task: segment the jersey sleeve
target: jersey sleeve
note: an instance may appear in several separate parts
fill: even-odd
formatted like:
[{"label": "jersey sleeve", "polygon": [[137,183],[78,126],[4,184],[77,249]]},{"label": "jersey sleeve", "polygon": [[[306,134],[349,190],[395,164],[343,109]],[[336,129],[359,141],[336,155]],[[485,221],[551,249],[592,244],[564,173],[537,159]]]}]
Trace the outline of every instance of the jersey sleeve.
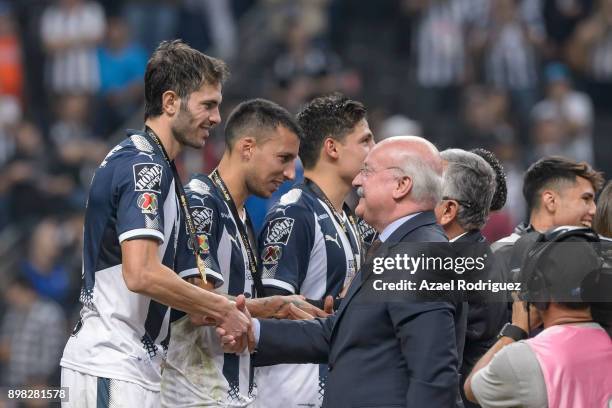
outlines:
[{"label": "jersey sleeve", "polygon": [[113,176],[114,192],[117,196],[116,200],[117,206],[116,214],[117,218],[116,231],[120,242],[130,239],[139,238],[154,238],[163,243],[164,239],[164,223],[163,204],[168,194],[172,179],[172,175],[164,165],[154,162],[148,155],[134,155],[117,162]]},{"label": "jersey sleeve", "polygon": [[291,293],[298,293],[307,272],[312,248],[314,243],[315,226],[314,213],[299,205],[289,205],[287,206],[277,206],[271,209],[267,216],[263,227],[260,232],[259,245],[260,261],[258,266],[261,274],[264,287],[270,287],[287,290]]},{"label": "jersey sleeve", "polygon": [[[218,207],[213,197],[209,195],[201,195],[192,193],[188,193],[188,198],[191,217],[193,221],[195,229],[197,241],[200,248],[200,256],[205,267],[206,278],[214,283],[215,288],[221,286],[224,281],[219,264],[218,255],[218,248],[222,230],[220,223],[220,216]],[[193,277],[200,277],[193,248],[186,225],[186,221],[181,223],[177,252],[177,259],[176,270],[181,278],[185,279]]]}]

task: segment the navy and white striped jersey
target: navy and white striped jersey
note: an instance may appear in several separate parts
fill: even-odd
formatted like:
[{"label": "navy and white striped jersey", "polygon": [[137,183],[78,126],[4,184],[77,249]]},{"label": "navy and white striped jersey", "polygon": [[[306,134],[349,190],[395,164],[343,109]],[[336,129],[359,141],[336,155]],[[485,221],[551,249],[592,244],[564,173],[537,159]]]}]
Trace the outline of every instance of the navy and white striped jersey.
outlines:
[{"label": "navy and white striped jersey", "polygon": [[[251,404],[255,393],[252,387],[250,367],[250,353],[246,351],[240,355],[224,354],[214,327],[200,327],[192,325],[188,317],[183,313],[176,312],[178,319],[172,323],[172,335],[162,379],[162,405],[167,406],[208,406],[243,407]],[[206,270],[207,279],[215,284],[216,292],[235,296],[243,294],[248,298],[253,294],[253,283],[245,247],[237,227],[238,220],[234,220],[229,207],[224,200],[221,192],[207,175],[198,175],[187,184],[186,191],[197,237]],[[176,270],[182,278],[199,277],[196,261],[185,227],[180,234]]]},{"label": "navy and white striped jersey", "polygon": [[65,348],[60,365],[86,374],[137,383],[147,389],[157,391],[161,380],[160,365],[164,356],[169,334],[170,311],[167,307],[147,297],[130,291],[125,283],[122,271],[121,242],[130,239],[153,239],[159,242],[159,258],[165,266],[174,269],[178,233],[181,217],[171,169],[143,132],[130,132],[131,136],[111,150],[94,174],[89,194],[85,217],[81,301],[83,305],[80,319]]},{"label": "navy and white striped jersey", "polygon": [[[282,289],[313,299],[321,299],[328,295],[336,297],[359,269],[363,244],[359,229],[363,231],[369,243],[373,240],[373,230],[365,222],[352,226],[346,213],[342,213],[347,234],[336,220],[332,209],[305,184],[288,191],[268,213],[259,240],[261,273],[264,286]],[[299,365],[281,365],[257,368],[255,377],[258,387],[258,398],[255,405],[263,408],[304,406],[315,407],[321,406],[327,369],[325,365],[303,364]]]}]

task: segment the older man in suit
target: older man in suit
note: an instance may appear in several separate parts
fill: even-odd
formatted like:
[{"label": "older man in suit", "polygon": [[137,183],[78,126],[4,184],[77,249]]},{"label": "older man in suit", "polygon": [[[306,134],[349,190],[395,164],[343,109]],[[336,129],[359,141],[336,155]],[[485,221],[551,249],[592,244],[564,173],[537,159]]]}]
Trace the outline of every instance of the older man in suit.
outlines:
[{"label": "older man in suit", "polygon": [[[455,405],[458,387],[457,354],[453,304],[448,302],[386,301],[382,297],[377,301],[366,299],[368,291],[363,288],[372,274],[373,258],[406,251],[406,243],[431,242],[446,242],[447,238],[436,221],[433,210],[439,198],[441,186],[442,161],[436,148],[424,139],[416,137],[397,137],[387,139],[375,146],[367,156],[361,171],[352,183],[358,188],[360,200],[355,212],[380,232],[380,242],[375,243],[364,266],[354,279],[337,313],[327,318],[301,321],[284,321],[264,320],[254,321],[257,350],[254,357],[255,365],[269,365],[281,363],[327,363],[329,367],[323,406],[329,408],[358,407],[451,407]],[[236,340],[219,330],[225,344],[234,344]]]}]

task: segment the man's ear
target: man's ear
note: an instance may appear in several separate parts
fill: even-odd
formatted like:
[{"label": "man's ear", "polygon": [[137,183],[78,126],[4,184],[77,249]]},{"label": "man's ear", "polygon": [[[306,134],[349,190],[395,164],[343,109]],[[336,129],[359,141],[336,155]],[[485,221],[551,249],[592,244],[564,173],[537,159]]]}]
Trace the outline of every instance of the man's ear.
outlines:
[{"label": "man's ear", "polygon": [[439,222],[440,225],[444,226],[449,224],[455,220],[457,215],[458,209],[458,203],[453,200],[445,200],[442,204],[442,211],[441,216]]},{"label": "man's ear", "polygon": [[551,190],[544,190],[540,195],[541,206],[549,213],[554,213],[558,205],[558,195],[555,191]]},{"label": "man's ear", "polygon": [[397,179],[395,187],[393,191],[392,196],[394,199],[399,200],[405,197],[411,192],[413,185],[411,177],[406,175],[404,175]]},{"label": "man's ear", "polygon": [[330,157],[334,159],[338,159],[339,155],[338,148],[338,141],[330,137],[326,137],[324,140],[323,145],[323,152]]},{"label": "man's ear", "polygon": [[243,161],[249,161],[253,154],[254,150],[256,146],[256,142],[255,138],[250,136],[246,136],[238,140],[234,148],[239,155]]},{"label": "man's ear", "polygon": [[179,110],[181,101],[177,94],[173,90],[168,90],[162,94],[162,111],[169,116],[174,116]]}]

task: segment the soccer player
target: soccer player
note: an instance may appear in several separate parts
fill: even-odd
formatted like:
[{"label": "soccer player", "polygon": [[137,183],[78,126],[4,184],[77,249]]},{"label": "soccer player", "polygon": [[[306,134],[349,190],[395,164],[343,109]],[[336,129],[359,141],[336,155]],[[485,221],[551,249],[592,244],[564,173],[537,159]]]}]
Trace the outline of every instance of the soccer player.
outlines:
[{"label": "soccer player", "polygon": [[[367,121],[365,107],[359,102],[336,94],[314,99],[304,107],[297,117],[305,135],[298,152],[304,168],[304,184],[291,190],[268,212],[259,240],[262,280],[266,293],[279,295],[300,294],[308,299],[319,300],[329,295],[336,297],[359,269],[363,252],[359,222],[343,202],[352,189],[352,181],[359,172],[365,157],[375,143]],[[258,388],[257,406],[263,408],[308,406],[312,407],[321,406],[327,367],[314,364],[302,365],[283,365],[256,368],[256,381]],[[367,224],[361,223],[364,233],[373,231]],[[365,239],[372,239],[371,234]]]},{"label": "soccer player", "polygon": [[[259,296],[262,289],[257,267],[257,247],[252,225],[244,205],[248,196],[270,197],[284,181],[295,179],[295,165],[302,131],[293,117],[284,109],[270,101],[257,99],[240,103],[229,116],[225,130],[226,150],[217,168],[210,176],[197,175],[186,185],[192,215],[206,273],[206,283],[200,279],[195,260],[188,246],[188,237],[184,230],[180,235],[177,268],[180,276],[206,289],[233,296],[243,294],[248,298],[247,305],[252,315],[258,317],[287,317],[290,302],[316,314],[315,308],[296,296],[253,299],[256,287]],[[240,354],[224,354],[214,328],[195,326],[189,316],[182,315],[172,326],[172,335],[162,380],[162,405],[169,407],[214,406],[247,407],[256,396],[252,386],[250,355],[247,351]]]},{"label": "soccer player", "polygon": [[244,313],[244,298],[240,297],[234,302],[185,282],[172,269],[176,256],[176,243],[186,209],[180,199],[183,193],[173,160],[185,146],[201,148],[208,137],[210,129],[220,122],[221,87],[227,74],[225,63],[200,53],[179,41],[162,42],[148,62],[145,78],[145,131],[129,131],[128,138],[111,150],[95,173],[89,193],[84,226],[83,281],[80,300],[83,304],[80,319],[66,345],[62,359],[62,386],[69,387],[69,401],[63,406],[81,408],[118,406],[157,407],[160,403],[161,362],[165,355],[169,337],[170,307],[200,316],[204,315],[222,327],[241,335],[250,327],[250,320]]}]

